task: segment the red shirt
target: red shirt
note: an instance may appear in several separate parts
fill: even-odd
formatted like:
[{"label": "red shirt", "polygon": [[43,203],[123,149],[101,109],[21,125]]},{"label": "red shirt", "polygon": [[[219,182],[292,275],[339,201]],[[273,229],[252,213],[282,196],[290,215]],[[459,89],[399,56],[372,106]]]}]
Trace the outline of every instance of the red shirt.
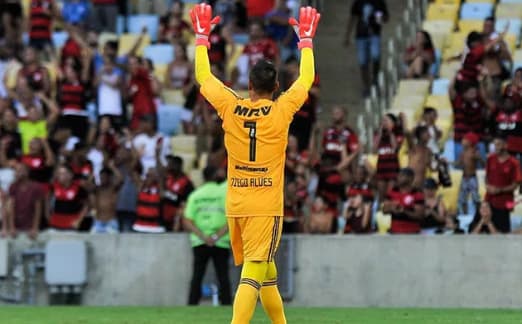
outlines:
[{"label": "red shirt", "polygon": [[28,181],[22,186],[18,181],[12,184],[9,189],[9,196],[14,200],[14,215],[15,229],[19,231],[27,231],[32,230],[34,213],[37,201],[44,198],[44,192],[40,184],[32,181]]},{"label": "red shirt", "polygon": [[[520,164],[518,160],[511,156],[510,156],[503,162],[500,161],[497,154],[492,154],[487,158],[486,171],[486,184],[500,188],[509,186],[513,184],[522,182],[522,176],[520,168]],[[514,196],[513,192],[504,192],[496,195],[486,194],[485,200],[489,202],[492,207],[499,209],[509,210],[513,209]]]},{"label": "red shirt", "polygon": [[459,71],[457,75],[457,81],[469,81],[476,80],[480,73],[482,61],[485,54],[485,44],[480,44],[471,49],[465,58],[462,67]]},{"label": "red shirt", "polygon": [[252,17],[264,17],[267,13],[273,9],[275,4],[275,0],[247,0],[247,14],[249,18]]},{"label": "red shirt", "polygon": [[185,175],[183,174],[177,178],[169,174],[165,180],[165,190],[162,202],[162,215],[164,220],[168,222],[172,222],[176,216],[179,208],[180,208],[182,203],[186,202],[189,195],[194,189],[194,187],[190,179]]},{"label": "red shirt", "polygon": [[138,121],[141,116],[151,114],[156,114],[156,107],[154,101],[154,94],[152,89],[152,85],[151,76],[148,71],[140,67],[137,72],[133,74],[130,80],[129,88],[135,88],[136,91],[132,97],[133,111],[133,116],[131,126],[134,130],[137,126]]},{"label": "red shirt", "polygon": [[346,126],[340,130],[335,127],[331,127],[326,130],[323,135],[322,145],[324,150],[322,155],[333,159],[335,161],[339,162],[341,159],[341,153],[343,149],[343,145],[345,145],[347,153],[350,154],[358,150],[359,146],[358,136],[350,127]]},{"label": "red shirt", "polygon": [[77,58],[75,59],[81,60],[81,48],[80,46],[74,39],[69,37],[65,43],[62,49],[61,54],[61,59],[62,65],[66,60],[67,58],[72,57]]},{"label": "red shirt", "polygon": [[496,115],[496,127],[497,131],[507,136],[507,141],[508,151],[514,153],[522,153],[522,110],[519,110],[512,112],[501,111]]},{"label": "red shirt", "polygon": [[472,102],[465,102],[461,95],[457,95],[454,99],[452,103],[454,118],[454,139],[456,142],[460,142],[465,134],[469,132],[473,132],[481,137],[484,135],[485,117],[484,119],[485,105],[482,99],[480,98]]},{"label": "red shirt", "polygon": [[346,188],[346,197],[349,198],[354,197],[358,195],[362,196],[364,201],[367,202],[372,202],[374,198],[373,192],[369,184],[367,183],[352,183],[351,185]]},{"label": "red shirt", "polygon": [[80,216],[80,213],[84,207],[88,196],[87,192],[75,181],[72,185],[67,188],[58,183],[53,184],[54,197],[55,199],[54,208],[50,220],[50,226],[54,228],[63,229],[75,229],[73,225],[77,221]]},{"label": "red shirt", "polygon": [[259,61],[263,59],[274,61],[278,55],[278,48],[276,43],[272,40],[268,38],[264,38],[257,41],[248,43],[243,50],[243,54],[247,55],[249,60],[249,66],[253,66]]},{"label": "red shirt", "polygon": [[[414,189],[408,192],[401,192],[398,187],[395,187],[389,191],[387,195],[387,200],[394,202],[405,209],[403,210],[413,211],[416,206],[424,206],[424,196],[421,191]],[[404,212],[391,213],[392,218],[390,232],[397,234],[412,234],[419,233],[421,228],[420,225],[420,221],[409,218]]]}]

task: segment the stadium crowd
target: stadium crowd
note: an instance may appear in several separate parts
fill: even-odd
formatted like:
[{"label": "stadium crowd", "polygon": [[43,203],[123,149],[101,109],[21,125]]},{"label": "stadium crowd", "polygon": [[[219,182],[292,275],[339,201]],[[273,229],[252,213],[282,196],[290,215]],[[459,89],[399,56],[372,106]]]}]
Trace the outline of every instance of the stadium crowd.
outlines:
[{"label": "stadium crowd", "polygon": [[[167,6],[167,1],[65,0],[5,0],[0,5],[2,14],[0,56],[0,175],[2,210],[2,236],[12,236],[25,231],[32,239],[45,229],[88,231],[96,233],[139,232],[156,233],[183,231],[183,209],[188,196],[201,181],[201,169],[208,165],[217,170],[215,180],[221,182],[226,180],[226,154],[219,117],[199,93],[193,74],[193,35],[186,17],[188,4],[175,0]],[[509,217],[515,203],[513,193],[522,181],[519,162],[522,154],[521,138],[522,70],[517,70],[511,80],[511,55],[502,38],[494,29],[494,18],[487,18],[483,31],[470,33],[461,55],[462,66],[449,89],[454,112],[455,164],[443,158],[437,109],[426,107],[418,124],[408,125],[403,115],[386,114],[373,137],[373,152],[366,152],[355,130],[347,124],[347,108],[342,106],[328,107],[329,122],[324,126],[317,122],[320,100],[320,80],[317,76],[307,100],[291,124],[287,150],[284,227],[285,233],[370,233],[376,231],[376,216],[380,210],[391,215],[390,233],[461,233],[457,215],[477,212],[468,232],[510,232]],[[288,21],[300,2],[277,0],[215,0],[210,2],[222,20],[210,36],[211,47],[209,54],[213,71],[231,88],[239,92],[248,90],[248,68],[261,59],[272,59],[280,68],[280,83],[282,92],[299,76],[297,39]],[[415,41],[404,54],[404,78],[431,78],[435,54],[429,33],[420,30]],[[374,1],[356,0],[351,11],[353,21],[357,22],[358,47],[371,46],[369,38],[389,18],[386,6],[378,6],[370,13],[361,9]],[[437,192],[440,186],[451,186],[448,168],[463,168],[458,211],[450,212]],[[369,58],[359,57],[364,84],[370,83],[368,61],[378,71],[380,54],[371,52]],[[129,19],[138,14],[161,15],[157,23],[136,30]],[[480,198],[476,173],[481,167],[486,169],[487,196]],[[168,65],[148,53],[147,46],[165,45],[161,56],[173,56]],[[176,138],[196,138],[179,153]],[[173,113],[181,127],[164,124]],[[65,39],[56,45],[56,33],[65,34]],[[123,18],[123,27],[118,27],[118,15]],[[177,95],[172,106],[172,94]]]}]

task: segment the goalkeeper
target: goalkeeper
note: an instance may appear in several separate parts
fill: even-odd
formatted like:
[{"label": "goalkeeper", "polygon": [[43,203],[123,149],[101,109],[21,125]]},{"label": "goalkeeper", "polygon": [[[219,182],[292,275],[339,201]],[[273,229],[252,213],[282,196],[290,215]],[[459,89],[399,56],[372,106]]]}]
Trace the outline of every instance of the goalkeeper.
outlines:
[{"label": "goalkeeper", "polygon": [[197,81],[201,86],[200,91],[216,110],[223,121],[225,144],[228,154],[228,182],[226,207],[231,243],[236,265],[243,264],[240,283],[234,300],[232,324],[249,322],[254,312],[259,296],[266,312],[273,323],[286,323],[282,300],[277,287],[277,272],[274,258],[280,239],[282,227],[284,175],[285,155],[289,126],[294,116],[308,97],[308,92],[314,79],[313,39],[320,17],[316,10],[310,7],[301,7],[299,22],[292,18],[289,22],[300,36],[299,47],[301,51],[300,76],[289,89],[273,102],[274,92],[278,90],[277,71],[272,62],[261,60],[251,68],[249,76],[249,99],[241,98],[211,74],[207,50],[210,46],[208,38],[213,26],[219,22],[219,17],[212,18],[212,9],[207,3],[194,6],[190,13],[196,36],[195,72]]}]

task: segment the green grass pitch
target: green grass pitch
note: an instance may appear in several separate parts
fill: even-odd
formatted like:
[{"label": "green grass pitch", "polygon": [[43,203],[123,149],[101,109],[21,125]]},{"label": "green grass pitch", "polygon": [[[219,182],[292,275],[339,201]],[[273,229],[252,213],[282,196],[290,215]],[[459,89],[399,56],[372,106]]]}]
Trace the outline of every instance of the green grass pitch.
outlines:
[{"label": "green grass pitch", "polygon": [[[5,306],[0,308],[0,324],[91,324],[168,324],[216,324],[221,323],[226,324],[230,322],[231,308],[227,307],[174,307],[170,308],[146,307],[27,307]],[[503,324],[522,323],[522,311],[507,310],[413,309],[360,309],[338,308],[300,308],[286,307],[288,324],[338,324],[342,323],[357,324],[411,324],[415,323],[430,324],[480,324],[484,323]],[[251,324],[257,324],[270,323],[259,306]]]}]

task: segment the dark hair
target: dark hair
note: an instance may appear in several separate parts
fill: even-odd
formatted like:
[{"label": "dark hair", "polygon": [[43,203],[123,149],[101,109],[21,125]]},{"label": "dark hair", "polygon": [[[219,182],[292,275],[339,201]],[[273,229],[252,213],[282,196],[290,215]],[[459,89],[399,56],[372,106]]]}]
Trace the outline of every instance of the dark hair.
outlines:
[{"label": "dark hair", "polygon": [[275,67],[273,63],[267,60],[259,60],[250,71],[249,80],[254,91],[258,93],[265,94],[271,93],[276,90],[277,78],[277,72]]},{"label": "dark hair", "polygon": [[214,181],[215,179],[216,174],[217,170],[215,167],[212,166],[208,166],[203,169],[203,177],[204,181]]},{"label": "dark hair", "polygon": [[429,50],[434,48],[434,47],[431,35],[427,32],[428,31],[423,30],[418,31],[423,34],[424,38],[423,49],[425,50]]},{"label": "dark hair", "polygon": [[507,140],[507,135],[501,132],[497,132],[494,137],[495,140],[500,140],[504,142],[508,141]]},{"label": "dark hair", "polygon": [[387,113],[386,116],[390,119],[391,119],[394,125],[394,127],[396,127],[398,123],[398,119],[395,115],[391,113]]},{"label": "dark hair", "polygon": [[512,75],[514,75],[519,72],[522,72],[522,67],[518,67],[514,72],[514,74]]},{"label": "dark hair", "polygon": [[469,48],[472,48],[472,45],[473,43],[482,41],[483,37],[484,36],[480,33],[476,31],[473,31],[468,34],[466,43]]},{"label": "dark hair", "polygon": [[415,174],[413,170],[414,169],[412,169],[408,167],[406,168],[402,168],[399,173],[409,177],[412,178],[414,178]]},{"label": "dark hair", "polygon": [[425,107],[423,113],[424,114],[437,113],[437,110],[435,108],[431,107]]},{"label": "dark hair", "polygon": [[417,140],[420,139],[421,135],[426,132],[428,132],[428,128],[425,126],[417,126],[414,131],[415,137]]},{"label": "dark hair", "polygon": [[496,21],[495,17],[494,16],[490,16],[484,19],[486,20],[483,21],[487,22],[485,21],[491,21],[489,22],[495,23]]},{"label": "dark hair", "polygon": [[105,45],[106,46],[110,48],[115,51],[119,50],[118,49],[118,42],[113,40],[110,40],[106,42]]},{"label": "dark hair", "polygon": [[432,178],[427,178],[424,183],[424,188],[429,189],[437,189],[438,187],[438,183]]},{"label": "dark hair", "polygon": [[172,155],[171,156],[170,154],[166,156],[166,159],[171,161],[172,163],[179,164],[182,168],[183,164],[183,159],[181,157]]},{"label": "dark hair", "polygon": [[73,175],[74,175],[74,172],[72,168],[69,164],[63,163],[59,165],[59,168],[63,168],[65,169]]},{"label": "dark hair", "polygon": [[459,92],[462,93],[463,93],[471,89],[477,89],[479,86],[478,81],[474,80],[471,81],[459,82]]}]

